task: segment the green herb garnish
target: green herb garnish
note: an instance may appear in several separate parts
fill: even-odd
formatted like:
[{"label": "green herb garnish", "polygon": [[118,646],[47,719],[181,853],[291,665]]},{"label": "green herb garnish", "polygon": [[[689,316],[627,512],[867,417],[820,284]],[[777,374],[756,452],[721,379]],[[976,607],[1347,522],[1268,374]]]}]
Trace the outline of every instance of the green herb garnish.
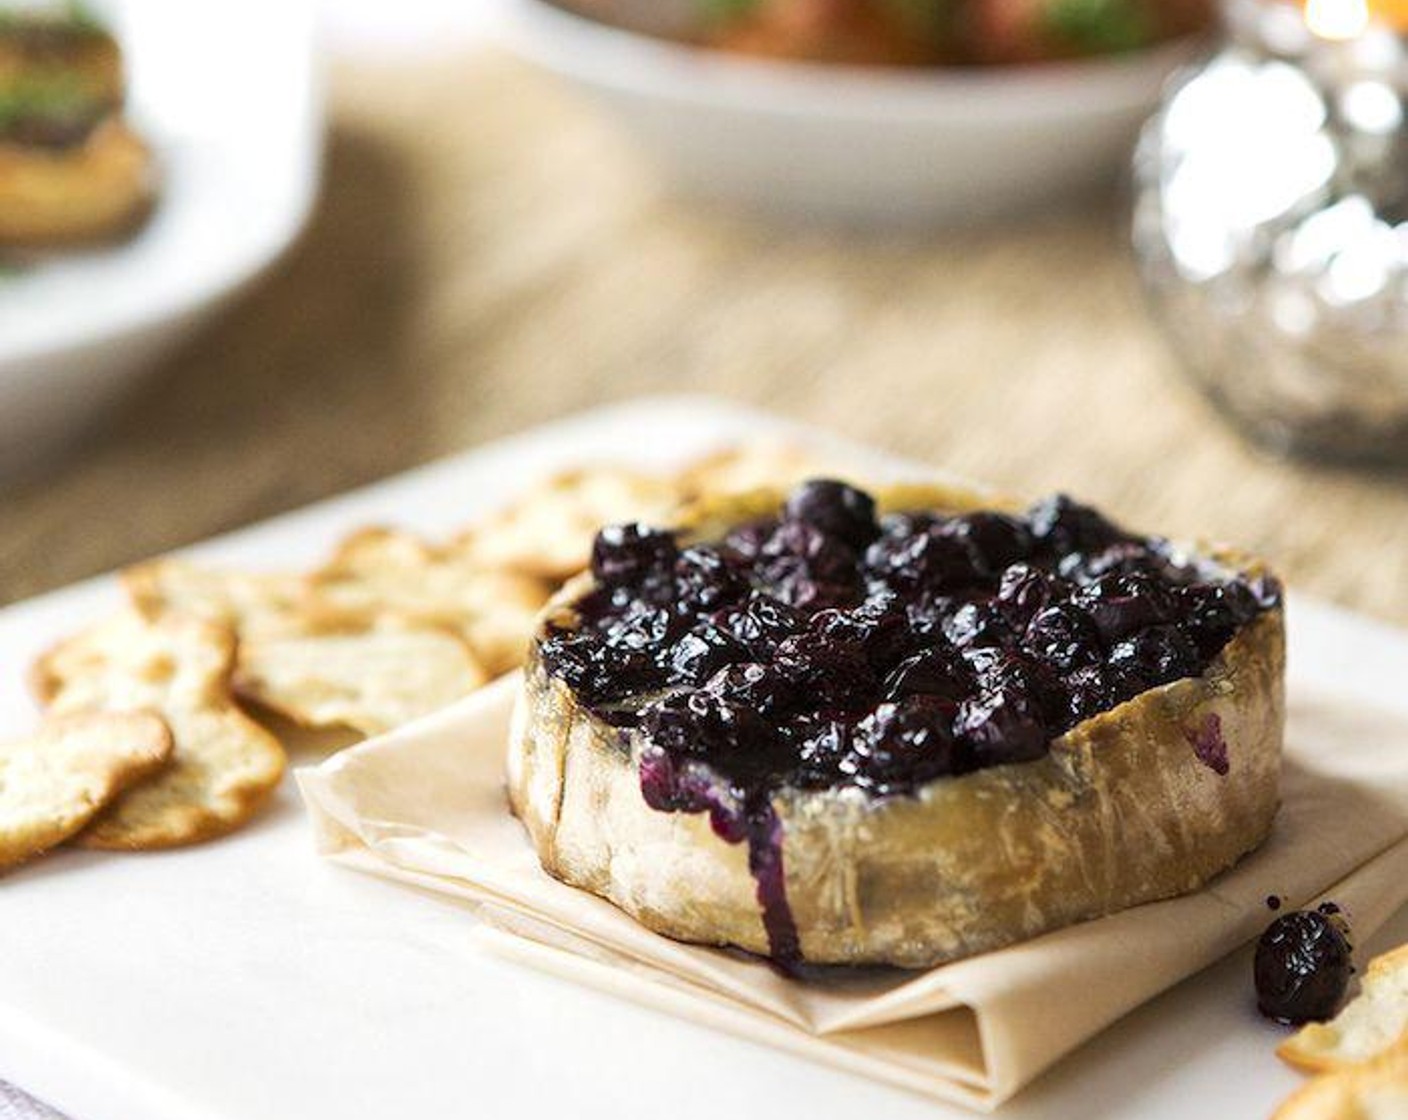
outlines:
[{"label": "green herb garnish", "polygon": [[102,106],[85,88],[83,83],[66,76],[41,78],[22,78],[0,86],[0,129],[19,120],[41,117],[46,118],[65,118],[98,112]]},{"label": "green herb garnish", "polygon": [[26,7],[0,7],[0,34],[10,34],[36,29],[71,32],[80,35],[93,35],[106,36],[109,31],[88,5],[80,0],[67,0],[67,2],[38,8]]},{"label": "green herb garnish", "polygon": [[1137,49],[1149,44],[1157,35],[1144,5],[1133,0],[1049,0],[1044,17],[1046,28],[1056,40],[1084,53],[1115,53]]},{"label": "green herb garnish", "polygon": [[750,16],[760,5],[761,0],[696,0],[701,20],[706,26],[715,26],[729,23]]}]

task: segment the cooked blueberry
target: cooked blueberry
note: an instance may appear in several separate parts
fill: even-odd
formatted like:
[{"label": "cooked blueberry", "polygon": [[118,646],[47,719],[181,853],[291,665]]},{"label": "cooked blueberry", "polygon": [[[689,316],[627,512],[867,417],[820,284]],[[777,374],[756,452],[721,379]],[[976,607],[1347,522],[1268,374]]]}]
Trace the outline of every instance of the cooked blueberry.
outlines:
[{"label": "cooked blueberry", "polygon": [[843,482],[827,479],[816,479],[804,483],[793,492],[785,506],[785,515],[789,518],[806,522],[857,549],[862,549],[879,535],[874,500],[867,494]]},{"label": "cooked blueberry", "polygon": [[828,609],[817,612],[810,620],[808,632],[821,641],[832,640],[857,643],[863,649],[871,667],[879,671],[895,665],[907,652],[910,640],[910,632],[903,608],[897,604],[893,596],[888,595],[866,601],[851,609]]},{"label": "cooked blueberry", "polygon": [[1298,911],[1281,916],[1272,922],[1258,941],[1254,962],[1254,977],[1258,1006],[1264,1015],[1282,1022],[1293,1024],[1329,1019],[1334,1015],[1346,992],[1352,971],[1350,948],[1334,917],[1317,911]]},{"label": "cooked blueberry", "polygon": [[763,545],[760,560],[782,557],[790,557],[804,560],[817,579],[832,582],[857,582],[858,553],[848,544],[805,521],[783,521]]},{"label": "cooked blueberry", "polygon": [[1034,760],[1046,754],[1049,736],[1048,729],[1036,697],[1010,685],[986,691],[964,701],[959,707],[954,723],[954,733],[967,744],[976,766],[981,767]]},{"label": "cooked blueberry", "polygon": [[1007,567],[1001,574],[996,597],[1004,612],[1015,626],[1022,626],[1047,606],[1066,589],[1064,585],[1049,573],[1027,562],[1017,562]]},{"label": "cooked blueberry", "polygon": [[780,642],[787,637],[803,631],[806,625],[806,615],[773,597],[754,591],[740,604],[727,608],[711,616],[715,626],[737,640],[754,656],[749,660],[768,660]]},{"label": "cooked blueberry", "polygon": [[797,783],[804,787],[828,787],[837,783],[841,776],[841,764],[849,749],[852,730],[850,724],[842,720],[812,717],[805,717],[796,722],[792,728],[798,758],[796,776]]},{"label": "cooked blueberry", "polygon": [[1064,494],[1056,494],[1040,501],[1028,510],[1026,517],[1034,542],[1046,555],[1054,557],[1076,552],[1090,552],[1095,551],[1122,538],[1123,534],[1094,509],[1075,502]]},{"label": "cooked blueberry", "polygon": [[978,512],[953,518],[942,527],[943,533],[961,543],[967,551],[973,570],[983,577],[995,579],[1008,565],[1027,558],[1030,554],[1033,544],[1029,529],[1021,520],[1004,514],[991,512]]},{"label": "cooked blueberry", "polygon": [[737,663],[719,670],[704,684],[704,690],[743,705],[770,721],[778,719],[797,697],[796,690],[783,674],[773,667],[756,663]]},{"label": "cooked blueberry", "polygon": [[857,785],[879,795],[912,791],[920,784],[958,771],[962,753],[950,727],[952,707],[927,697],[912,697],[896,703],[883,703],[858,723],[847,753],[839,762],[839,770]]},{"label": "cooked blueberry", "polygon": [[1059,560],[1057,570],[1062,578],[1082,583],[1089,583],[1110,574],[1155,573],[1163,569],[1165,559],[1146,541],[1119,541],[1093,553],[1070,553]]},{"label": "cooked blueberry", "polygon": [[775,739],[765,720],[744,704],[704,690],[660,700],[645,710],[642,725],[650,740],[673,753],[705,759],[722,754],[737,762],[743,756],[764,751]]},{"label": "cooked blueberry", "polygon": [[1065,672],[1100,661],[1104,653],[1099,633],[1089,615],[1071,603],[1060,603],[1043,610],[1032,619],[1025,630],[1025,645],[1034,655],[1059,670]]},{"label": "cooked blueberry", "polygon": [[948,642],[943,631],[948,621],[962,604],[959,600],[946,596],[923,592],[905,605],[905,616],[913,643],[921,648],[937,641]]},{"label": "cooked blueberry", "polygon": [[896,591],[912,593],[924,590],[936,591],[970,585],[977,577],[969,553],[961,541],[944,534],[932,524],[909,531],[889,525],[884,534],[866,550],[863,562],[866,573],[881,584]]},{"label": "cooked blueberry", "polygon": [[878,521],[882,535],[898,539],[909,537],[926,532],[944,520],[937,513],[919,512],[894,512],[883,515]]},{"label": "cooked blueberry", "polygon": [[1168,621],[1173,617],[1175,609],[1171,591],[1147,574],[1108,574],[1078,592],[1074,601],[1088,613],[1106,643],[1114,643],[1142,629]]},{"label": "cooked blueberry", "polygon": [[944,632],[949,641],[958,648],[995,648],[1011,644],[1015,633],[1012,625],[998,603],[990,600],[965,604],[945,623]]},{"label": "cooked blueberry", "polygon": [[1060,679],[1049,666],[1023,652],[1012,650],[964,650],[964,656],[975,672],[978,694],[987,691],[1012,690],[1031,697],[1039,710],[1049,719],[1065,713],[1065,692]]},{"label": "cooked blueberry", "polygon": [[542,663],[549,672],[565,681],[589,703],[611,702],[633,693],[659,687],[665,676],[650,640],[649,630],[622,626],[615,633],[614,640],[604,640],[601,636],[585,631],[551,630],[541,646]]},{"label": "cooked blueberry", "polygon": [[727,665],[751,660],[750,650],[731,633],[709,624],[704,624],[680,638],[668,657],[674,680],[685,683],[700,684]]},{"label": "cooked blueberry", "polygon": [[909,695],[925,695],[956,703],[964,697],[972,686],[972,673],[967,664],[950,649],[941,647],[926,650],[911,656],[899,664],[886,678],[882,687],[885,700],[897,700]]},{"label": "cooked blueberry", "polygon": [[1149,687],[1142,679],[1121,668],[1107,664],[1097,664],[1080,668],[1066,676],[1065,683],[1069,715],[1068,726],[1114,708],[1138,695]]},{"label": "cooked blueberry", "polygon": [[550,628],[539,644],[539,653],[544,667],[552,675],[562,680],[574,691],[585,696],[593,690],[588,686],[593,677],[597,643],[594,635],[566,630],[555,626]]},{"label": "cooked blueberry", "polygon": [[859,597],[860,582],[856,554],[848,545],[806,522],[786,521],[780,524],[765,544],[757,560],[757,571],[764,584],[779,598],[795,607],[813,609],[850,603]]},{"label": "cooked blueberry", "polygon": [[860,593],[857,583],[830,581],[819,578],[803,558],[784,556],[769,561],[762,569],[762,576],[771,593],[784,602],[804,612],[808,612],[845,606],[855,602]]},{"label": "cooked blueberry", "polygon": [[733,555],[743,560],[752,560],[761,554],[764,545],[777,529],[777,521],[773,519],[745,523],[730,530],[724,539],[722,547]]},{"label": "cooked blueberry", "polygon": [[1065,722],[1071,726],[1099,713],[1113,708],[1122,702],[1117,675],[1100,663],[1076,669],[1065,678],[1069,717]]},{"label": "cooked blueberry", "polygon": [[607,526],[599,531],[593,543],[591,565],[593,575],[602,585],[615,586],[639,582],[648,576],[667,572],[675,559],[677,548],[672,534],[637,524]]},{"label": "cooked blueberry", "polygon": [[669,610],[646,603],[634,602],[625,608],[623,612],[604,627],[603,634],[607,645],[621,649],[640,650],[656,649],[668,642],[674,623],[674,617]]},{"label": "cooked blueberry", "polygon": [[876,690],[876,678],[863,648],[859,643],[836,640],[818,641],[807,635],[798,635],[784,640],[778,647],[773,662],[776,671],[807,699],[815,710],[849,710],[861,704]]},{"label": "cooked blueberry", "polygon": [[707,613],[736,602],[746,596],[749,590],[748,580],[736,561],[732,561],[720,550],[706,546],[692,546],[681,551],[674,566],[677,611],[684,613]]},{"label": "cooked blueberry", "polygon": [[1185,677],[1196,675],[1198,671],[1198,656],[1196,648],[1176,627],[1164,625],[1150,628],[1118,643],[1112,648],[1109,659],[1110,666],[1117,671],[1124,671],[1139,679],[1147,687],[1154,687]]},{"label": "cooked blueberry", "polygon": [[1179,596],[1185,617],[1183,628],[1203,657],[1212,657],[1223,648],[1239,627],[1250,621],[1259,612],[1259,606],[1250,588],[1244,582],[1234,581],[1224,584],[1197,584],[1180,589]]}]

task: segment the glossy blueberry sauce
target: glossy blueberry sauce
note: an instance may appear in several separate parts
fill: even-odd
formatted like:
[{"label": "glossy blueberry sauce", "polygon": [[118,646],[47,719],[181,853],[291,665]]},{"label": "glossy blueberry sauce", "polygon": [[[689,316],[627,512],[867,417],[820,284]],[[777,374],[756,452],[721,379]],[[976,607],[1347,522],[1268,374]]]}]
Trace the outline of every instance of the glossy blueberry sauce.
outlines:
[{"label": "glossy blueberry sauce", "polygon": [[1343,999],[1353,973],[1352,951],[1338,907],[1329,902],[1311,911],[1293,911],[1275,919],[1259,939],[1254,958],[1254,979],[1259,1010],[1267,1017],[1283,1023],[1296,1025],[1310,1021],[1322,1021],[1333,1017]]},{"label": "glossy blueberry sauce", "polygon": [[[625,735],[641,736],[641,791],[657,811],[706,812],[720,837],[747,845],[774,961],[796,963],[799,943],[783,886],[781,827],[770,798],[779,788],[820,789],[853,786],[875,797],[910,795],[935,778],[1041,758],[1055,739],[1083,720],[1157,686],[1203,673],[1237,630],[1281,601],[1275,581],[1232,576],[1180,559],[1164,540],[1127,534],[1093,510],[1058,494],[1017,515],[987,511],[956,515],[905,513],[878,517],[870,495],[840,482],[813,479],[793,492],[776,516],[738,526],[719,541],[698,544],[640,525],[613,526],[599,533],[592,554],[595,587],[577,602],[574,624],[550,626],[538,647],[543,668],[572,688],[581,703]],[[1226,747],[1216,726],[1190,731],[1189,745],[1211,768],[1225,774]]]}]

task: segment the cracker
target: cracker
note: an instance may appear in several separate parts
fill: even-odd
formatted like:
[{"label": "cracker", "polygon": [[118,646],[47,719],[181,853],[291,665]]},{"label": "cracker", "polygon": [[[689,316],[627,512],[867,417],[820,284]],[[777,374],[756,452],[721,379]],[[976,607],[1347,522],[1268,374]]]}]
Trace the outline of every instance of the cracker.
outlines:
[{"label": "cracker", "polygon": [[305,728],[348,727],[368,735],[378,734],[450,704],[486,682],[488,676],[465,642],[450,630],[381,624],[371,629],[250,639],[242,645],[236,680],[237,690]]},{"label": "cracker", "polygon": [[679,491],[674,481],[620,467],[601,466],[566,472],[545,480],[521,495],[517,500],[461,537],[459,543],[480,567],[510,569],[559,583],[587,567],[592,543],[597,530],[608,524],[636,521],[657,525],[667,520],[678,503]]},{"label": "cracker", "polygon": [[173,614],[187,615],[233,627],[242,639],[258,633],[283,632],[290,628],[290,619],[303,613],[308,593],[306,577],[287,573],[245,572],[229,569],[205,567],[180,558],[163,558],[130,568],[123,573],[123,582],[133,606],[144,619],[152,622]]},{"label": "cracker", "polygon": [[1399,1046],[1365,1062],[1314,1078],[1285,1101],[1273,1115],[1272,1120],[1401,1120],[1408,1115],[1408,1046]]},{"label": "cracker", "polygon": [[497,676],[522,664],[538,612],[552,589],[543,580],[510,571],[488,568],[461,550],[433,547],[411,533],[370,527],[345,540],[329,563],[310,580],[317,611],[326,616],[373,618],[387,612],[409,621],[456,630],[469,644],[490,676]]},{"label": "cracker", "polygon": [[146,713],[61,715],[46,721],[34,735],[0,745],[0,870],[8,869],[59,844],[80,832],[91,820],[125,790],[162,769],[172,755],[172,737],[158,717]]},{"label": "cracker", "polygon": [[740,494],[762,489],[787,489],[810,478],[821,477],[852,477],[855,473],[855,464],[844,456],[822,454],[793,443],[764,440],[739,445],[708,455],[681,471],[677,484],[683,498],[692,499],[704,496]]},{"label": "cracker", "polygon": [[278,785],[284,769],[285,755],[278,741],[235,706],[230,689],[236,642],[228,627],[193,617],[173,616],[149,623],[134,611],[126,611],[54,648],[34,665],[35,693],[56,713],[149,710],[160,714],[171,730],[175,747],[169,767],[127,793],[78,837],[78,844],[93,848],[139,850],[179,846],[227,834],[250,819]]},{"label": "cracker", "polygon": [[138,612],[150,619],[186,614],[234,626],[239,639],[235,693],[306,727],[351,727],[371,735],[443,705],[488,680],[485,664],[494,675],[520,664],[536,612],[548,593],[542,582],[511,573],[485,572],[447,558],[412,534],[370,529],[354,534],[316,576],[206,568],[178,559],[159,560],[126,573],[126,586]]},{"label": "cracker", "polygon": [[1307,1024],[1278,1047],[1277,1054],[1289,1064],[1311,1072],[1333,1071],[1364,1062],[1395,1047],[1408,1047],[1408,944],[1369,962],[1360,993],[1330,1022]]}]

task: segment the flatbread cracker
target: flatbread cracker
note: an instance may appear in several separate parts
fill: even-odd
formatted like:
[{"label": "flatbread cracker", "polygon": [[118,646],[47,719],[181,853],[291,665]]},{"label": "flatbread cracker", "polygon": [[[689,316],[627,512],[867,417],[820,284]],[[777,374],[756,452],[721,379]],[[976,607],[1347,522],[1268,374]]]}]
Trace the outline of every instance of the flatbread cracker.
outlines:
[{"label": "flatbread cracker", "polygon": [[[126,573],[125,581],[136,610],[149,620],[188,614],[234,626],[239,640],[233,687],[238,695],[307,727],[351,727],[370,735],[434,709],[484,682],[488,677],[474,652],[442,628],[440,616],[458,623],[465,611],[445,608],[432,589],[415,585],[421,567],[408,550],[422,547],[416,538],[398,533],[396,572],[377,572],[378,587],[352,586],[358,575],[328,584],[336,594],[322,594],[308,576],[208,568],[175,558],[150,562]],[[500,616],[512,617],[520,576],[497,580],[482,580],[470,591],[482,601],[485,620],[471,619],[480,630]],[[425,624],[413,635],[410,620],[391,621],[395,599],[424,607]],[[540,598],[533,584],[532,610],[519,608],[524,645]],[[408,659],[397,671],[390,662],[398,654]]]},{"label": "flatbread cracker", "polygon": [[31,737],[0,744],[0,870],[9,869],[73,837],[126,789],[158,772],[172,756],[172,737],[160,718],[146,713],[104,714],[63,715],[46,721]]},{"label": "flatbread cracker", "polygon": [[549,596],[553,586],[538,578],[487,567],[459,550],[436,547],[405,531],[368,527],[345,540],[328,564],[310,577],[317,612],[327,617],[375,617],[387,612],[409,621],[456,630],[469,643],[490,677],[498,676],[522,664],[538,612]]},{"label": "flatbread cracker", "polygon": [[787,489],[810,478],[821,477],[852,477],[856,471],[856,465],[843,456],[825,455],[792,443],[771,440],[751,442],[724,449],[699,459],[681,472],[676,483],[682,498],[688,500],[709,496],[746,493],[761,489]]},{"label": "flatbread cracker", "polygon": [[1397,1047],[1369,1061],[1314,1078],[1285,1101],[1273,1115],[1272,1120],[1408,1120],[1408,1047]]},{"label": "flatbread cracker", "polygon": [[593,537],[603,525],[635,521],[656,524],[666,521],[678,504],[679,492],[675,481],[620,467],[600,466],[566,472],[547,479],[520,496],[516,501],[459,537],[458,546],[481,567],[514,570],[560,583],[588,566]]},{"label": "flatbread cracker", "polygon": [[1291,1065],[1310,1072],[1332,1071],[1362,1063],[1396,1047],[1408,1048],[1408,944],[1372,960],[1366,971],[1360,993],[1331,1022],[1307,1024],[1279,1046],[1276,1054]]},{"label": "flatbread cracker", "polygon": [[36,695],[56,713],[147,710],[159,713],[171,730],[175,747],[170,766],[147,782],[127,792],[78,837],[77,843],[90,848],[138,850],[172,847],[210,839],[234,830],[251,818],[279,784],[285,765],[284,751],[276,739],[236,707],[229,690],[236,642],[229,628],[197,618],[175,616],[148,623],[134,611],[126,611],[56,647],[36,663],[33,676]]},{"label": "flatbread cracker", "polygon": [[145,620],[153,622],[176,613],[234,627],[242,640],[258,634],[287,632],[293,624],[289,621],[305,613],[308,590],[306,577],[291,573],[250,572],[208,567],[180,558],[168,557],[137,565],[122,573],[123,584],[134,607]]},{"label": "flatbread cracker", "polygon": [[347,727],[368,735],[377,735],[449,704],[485,683],[489,677],[464,641],[450,630],[382,625],[366,630],[251,639],[242,645],[236,680],[237,690],[298,724],[310,728]]}]

